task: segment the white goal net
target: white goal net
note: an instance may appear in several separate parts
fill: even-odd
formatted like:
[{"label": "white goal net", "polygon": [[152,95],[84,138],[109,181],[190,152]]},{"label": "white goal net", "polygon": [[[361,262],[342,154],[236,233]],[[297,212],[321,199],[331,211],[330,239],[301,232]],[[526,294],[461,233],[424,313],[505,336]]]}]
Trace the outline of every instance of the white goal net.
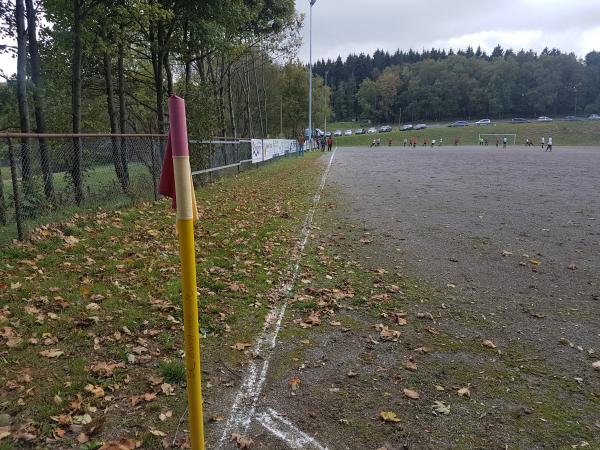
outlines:
[{"label": "white goal net", "polygon": [[478,143],[481,145],[503,145],[504,139],[505,137],[507,144],[516,145],[517,134],[499,134],[491,133],[485,134],[478,134]]}]

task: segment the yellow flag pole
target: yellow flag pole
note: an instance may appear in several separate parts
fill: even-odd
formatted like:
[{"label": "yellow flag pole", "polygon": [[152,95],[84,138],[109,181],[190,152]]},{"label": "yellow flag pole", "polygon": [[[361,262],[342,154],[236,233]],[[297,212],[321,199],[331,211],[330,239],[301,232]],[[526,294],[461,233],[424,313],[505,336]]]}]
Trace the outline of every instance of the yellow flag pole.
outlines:
[{"label": "yellow flag pole", "polygon": [[169,135],[171,151],[177,213],[177,228],[179,239],[179,244],[184,320],[184,344],[186,363],[187,393],[189,414],[188,418],[191,446],[192,450],[204,450],[204,435],[201,382],[200,343],[199,327],[194,228],[194,223],[197,219],[197,213],[190,166],[184,100],[172,95],[169,99],[170,131]]}]

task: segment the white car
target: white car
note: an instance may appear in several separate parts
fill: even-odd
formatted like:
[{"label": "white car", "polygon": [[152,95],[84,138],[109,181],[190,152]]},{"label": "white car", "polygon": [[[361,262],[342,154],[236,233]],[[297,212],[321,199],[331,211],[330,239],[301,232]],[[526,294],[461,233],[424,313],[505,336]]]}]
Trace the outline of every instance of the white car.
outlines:
[{"label": "white car", "polygon": [[346,130],[344,133],[345,136],[352,136],[353,132],[352,134],[352,130]]},{"label": "white car", "polygon": [[491,125],[491,120],[489,119],[482,119],[476,122],[475,121],[475,125],[479,126],[486,125]]},{"label": "white car", "polygon": [[368,135],[369,134],[373,134],[377,133],[377,129],[373,127],[372,127],[367,130]]},{"label": "white car", "polygon": [[340,130],[336,130],[333,135],[335,136],[333,137],[337,137],[342,136],[342,131]]},{"label": "white car", "polygon": [[552,118],[545,116],[540,116],[542,117],[538,117],[537,121],[540,122],[552,122],[553,120]]},{"label": "white car", "polygon": [[591,114],[588,118],[588,120],[600,120],[600,115],[598,114]]}]

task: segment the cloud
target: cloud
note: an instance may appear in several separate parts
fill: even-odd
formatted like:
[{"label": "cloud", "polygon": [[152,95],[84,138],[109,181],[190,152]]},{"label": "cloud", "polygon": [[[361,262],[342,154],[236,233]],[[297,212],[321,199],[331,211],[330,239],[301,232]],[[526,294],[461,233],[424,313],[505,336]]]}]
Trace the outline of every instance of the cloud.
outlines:
[{"label": "cloud", "polygon": [[[452,48],[481,45],[488,52],[499,43],[505,48],[541,50],[545,47],[555,47],[582,57],[588,52],[600,46],[600,0],[488,0],[484,1],[460,0],[443,1],[437,0],[422,0],[417,3],[406,0],[372,0],[368,2],[356,0],[318,0],[313,9],[313,59],[344,57],[350,53],[371,52],[378,48],[392,52],[397,49]],[[303,31],[304,43],[300,56],[303,61],[308,61],[308,20],[309,0],[296,0],[296,6],[299,11],[306,13],[305,27]]]}]

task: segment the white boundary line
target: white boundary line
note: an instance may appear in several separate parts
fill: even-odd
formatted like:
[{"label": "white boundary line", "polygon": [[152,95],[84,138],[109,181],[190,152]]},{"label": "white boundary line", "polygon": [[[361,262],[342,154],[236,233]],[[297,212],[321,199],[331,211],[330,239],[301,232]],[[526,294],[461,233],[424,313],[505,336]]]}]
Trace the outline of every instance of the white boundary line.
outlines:
[{"label": "white boundary line", "polygon": [[328,450],[311,437],[296,427],[289,421],[271,408],[257,415],[256,419],[259,423],[274,435],[287,443],[290,448],[295,449],[305,449]]},{"label": "white boundary line", "polygon": [[265,321],[261,335],[258,337],[252,350],[253,357],[248,366],[246,374],[232,404],[231,411],[218,444],[220,449],[228,439],[232,432],[246,433],[256,412],[256,406],[264,384],[273,352],[285,313],[290,295],[298,275],[302,256],[310,234],[310,229],[316,209],[320,201],[321,195],[336,152],[337,147],[333,152],[323,175],[319,186],[313,198],[312,206],[305,219],[301,234],[302,239],[295,247],[292,258],[292,271],[291,278],[283,281],[278,290],[279,296],[284,298],[284,302],[271,310]]}]

